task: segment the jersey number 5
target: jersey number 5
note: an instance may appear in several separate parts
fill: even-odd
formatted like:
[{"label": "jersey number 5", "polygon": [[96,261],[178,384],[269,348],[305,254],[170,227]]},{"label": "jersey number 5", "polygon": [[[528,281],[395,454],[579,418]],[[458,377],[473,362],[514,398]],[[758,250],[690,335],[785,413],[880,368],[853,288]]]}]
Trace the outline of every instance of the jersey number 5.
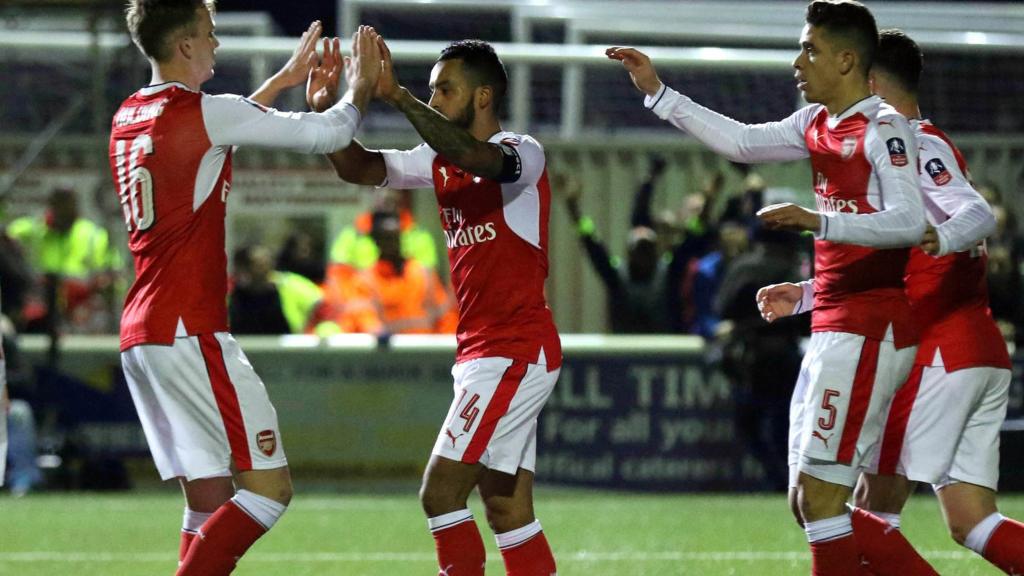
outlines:
[{"label": "jersey number 5", "polygon": [[128,231],[138,230],[143,231],[151,227],[155,220],[153,197],[153,183],[151,174],[148,169],[139,165],[140,157],[154,153],[151,135],[143,134],[136,137],[129,146],[126,140],[117,140],[115,148],[119,198]]}]

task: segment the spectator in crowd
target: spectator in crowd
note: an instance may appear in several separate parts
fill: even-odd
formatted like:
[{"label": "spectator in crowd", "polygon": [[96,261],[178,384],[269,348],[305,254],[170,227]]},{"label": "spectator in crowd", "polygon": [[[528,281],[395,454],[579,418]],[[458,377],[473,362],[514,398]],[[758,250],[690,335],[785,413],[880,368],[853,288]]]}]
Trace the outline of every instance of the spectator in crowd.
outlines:
[{"label": "spectator in crowd", "polygon": [[119,255],[109,244],[106,230],[80,215],[76,192],[67,188],[56,188],[49,196],[45,215],[41,218],[29,216],[19,218],[8,224],[7,233],[24,247],[28,260],[38,275],[38,290],[30,299],[35,300],[26,307],[23,319],[26,331],[38,331],[48,325],[44,319],[50,313],[45,304],[49,299],[41,295],[55,290],[60,316],[64,321],[64,327],[73,332],[111,332],[115,323],[113,289],[117,272],[122,267]]},{"label": "spectator in crowd", "polygon": [[[595,225],[591,219],[582,215],[579,204],[582,188],[578,181],[566,176],[556,185],[563,190],[568,211],[575,224],[582,244],[591,262],[606,288],[609,319],[613,333],[657,333],[669,331],[671,312],[668,305],[669,277],[669,267],[659,254],[657,234],[651,227],[642,224],[636,225],[638,212],[634,211],[634,225],[631,230],[627,244],[627,261],[625,266],[610,255],[607,249],[595,236]],[[650,180],[639,191],[636,199],[639,203],[650,188]],[[650,219],[646,212],[639,221],[649,223]]]},{"label": "spectator in crowd", "polygon": [[747,250],[749,242],[747,227],[742,222],[731,220],[720,222],[717,228],[718,237],[715,250],[694,260],[688,270],[684,286],[692,286],[691,297],[684,300],[686,307],[692,306],[692,313],[685,315],[693,318],[693,323],[690,331],[707,339],[713,338],[720,318],[714,302],[720,285],[729,264]]},{"label": "spectator in crowd", "polygon": [[731,220],[741,222],[752,233],[759,225],[756,213],[765,205],[766,183],[763,177],[755,172],[748,172],[744,178],[742,190],[739,194],[732,195],[726,199],[724,208],[721,217],[722,221]]},{"label": "spectator in crowd", "polygon": [[807,276],[806,268],[809,264],[809,243],[805,238],[785,232],[773,231],[758,227],[754,232],[752,249],[728,262],[714,299],[714,306],[721,319],[712,346],[721,360],[721,367],[734,386],[737,400],[736,413],[737,427],[750,448],[750,452],[761,461],[771,488],[783,491],[787,488],[786,446],[790,398],[801,364],[800,340],[810,332],[807,315],[787,317],[772,323],[765,323],[753,303],[760,287]]},{"label": "spectator in crowd", "polygon": [[304,333],[311,326],[322,299],[321,289],[309,279],[297,273],[275,270],[270,250],[260,244],[239,249],[234,256],[235,277],[229,307],[229,321],[234,334],[273,334]]},{"label": "spectator in crowd", "polygon": [[296,230],[287,237],[277,257],[277,270],[284,272],[290,272],[298,274],[317,284],[323,283],[325,275],[325,258],[323,252],[323,241],[315,239],[313,235],[304,230]]},{"label": "spectator in crowd", "polygon": [[370,237],[379,251],[379,259],[369,267],[356,271],[332,266],[334,273],[330,279],[336,284],[324,290],[328,298],[325,306],[329,320],[318,325],[317,332],[322,335],[340,332],[360,332],[377,334],[430,333],[454,333],[458,320],[453,298],[434,269],[404,255],[402,249],[402,223],[400,213],[394,210],[380,210],[373,213],[371,220]]},{"label": "spectator in crowd", "polygon": [[1012,209],[1005,204],[999,189],[990,184],[979,186],[978,191],[990,204],[996,220],[996,231],[986,240],[988,255],[988,277],[989,303],[992,314],[1005,338],[1009,341],[1013,341],[1019,346],[1024,345],[1024,301],[1021,296],[1024,285],[1024,238],[1021,234],[1016,216]]},{"label": "spectator in crowd", "polygon": [[354,224],[343,229],[334,241],[330,251],[330,260],[332,264],[345,264],[357,270],[366,269],[376,262],[380,254],[379,248],[374,244],[371,234],[374,213],[395,211],[399,214],[401,230],[401,252],[404,257],[412,259],[429,268],[436,269],[438,260],[436,243],[430,233],[418,225],[411,210],[411,190],[399,191],[387,188],[382,188],[375,191],[372,209],[357,216]]}]

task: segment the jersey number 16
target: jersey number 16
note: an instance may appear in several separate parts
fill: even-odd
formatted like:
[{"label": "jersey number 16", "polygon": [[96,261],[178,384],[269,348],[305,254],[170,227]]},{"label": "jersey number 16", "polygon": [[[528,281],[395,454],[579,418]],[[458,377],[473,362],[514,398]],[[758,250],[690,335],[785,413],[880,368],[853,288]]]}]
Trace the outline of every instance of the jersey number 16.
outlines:
[{"label": "jersey number 16", "polygon": [[152,226],[155,220],[153,197],[153,181],[149,170],[139,165],[139,161],[142,155],[153,154],[153,142],[150,135],[143,134],[136,137],[129,146],[126,140],[117,140],[115,147],[118,193],[128,231],[138,230],[143,231]]}]

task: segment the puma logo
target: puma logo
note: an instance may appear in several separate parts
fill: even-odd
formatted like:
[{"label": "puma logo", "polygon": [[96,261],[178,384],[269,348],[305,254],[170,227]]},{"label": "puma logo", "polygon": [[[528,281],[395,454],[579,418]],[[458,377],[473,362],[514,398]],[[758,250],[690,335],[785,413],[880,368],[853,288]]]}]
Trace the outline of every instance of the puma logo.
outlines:
[{"label": "puma logo", "polygon": [[439,172],[443,178],[442,188],[446,188],[447,180],[449,179],[449,175],[447,173],[446,167],[443,166],[439,168]]},{"label": "puma logo", "polygon": [[826,449],[829,449],[828,443],[830,439],[834,434],[830,434],[826,437],[816,430],[812,430],[812,438],[816,438],[821,440],[825,446]]},{"label": "puma logo", "polygon": [[439,576],[449,576],[448,571],[454,567],[454,564],[441,568],[441,569],[438,575]]},{"label": "puma logo", "polygon": [[457,439],[463,435],[466,435],[463,433],[461,433],[457,435],[458,436],[454,435],[450,429],[446,429],[445,432],[447,436],[451,439],[453,449],[455,447]]}]

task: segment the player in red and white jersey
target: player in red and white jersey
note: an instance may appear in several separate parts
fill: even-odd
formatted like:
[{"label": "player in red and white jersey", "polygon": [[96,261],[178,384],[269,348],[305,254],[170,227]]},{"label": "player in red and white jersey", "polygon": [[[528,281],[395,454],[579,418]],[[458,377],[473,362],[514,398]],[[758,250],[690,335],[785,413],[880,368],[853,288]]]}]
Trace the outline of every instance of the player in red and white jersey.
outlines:
[{"label": "player in red and white jersey", "polygon": [[770,286],[758,292],[758,305],[767,320],[813,309],[811,341],[791,403],[790,436],[791,500],[797,520],[804,526],[812,550],[814,574],[858,574],[859,560],[851,520],[845,506],[868,455],[879,440],[888,403],[910,369],[918,340],[902,278],[910,247],[919,242],[926,226],[916,173],[917,149],[906,119],[869,91],[868,73],[878,34],[873,17],[864,6],[856,2],[815,0],[808,5],[800,52],[793,64],[799,88],[811,104],[779,122],[747,126],[705,108],[661,83],[648,57],[631,48],[609,48],[608,57],[622,61],[653,112],[735,162],[761,162],[810,158],[817,212],[790,204],[765,207],[758,216],[767,228],[815,232],[815,278],[811,281]]},{"label": "player in red and white jersey", "polygon": [[214,29],[212,0],[131,0],[126,21],[134,41],[151,62],[152,83],[126,99],[113,118],[109,151],[112,172],[124,214],[137,276],[127,295],[121,326],[122,365],[150,448],[162,479],[179,478],[186,502],[179,556],[178,575],[228,575],[251,544],[276,523],[290,501],[292,488],[275,412],[262,383],[228,331],[226,301],[225,208],[231,182],[231,158],[236,145],[256,145],[325,154],[350,144],[380,73],[380,53],[371,29],[360,29],[353,41],[353,55],[346,74],[350,89],[337,105],[321,114],[286,113],[266,108],[282,89],[302,83],[310,73],[336,83],[338,71],[314,66],[321,24],[314,22],[285,66],[249,99],[231,95],[213,96],[200,92],[200,86],[212,76],[217,42]]},{"label": "player in red and white jersey", "polygon": [[405,114],[426,143],[408,151],[364,149],[358,142],[330,158],[341,178],[353,183],[406,189],[432,187],[437,198],[459,310],[457,361],[453,369],[455,397],[437,440],[424,479],[420,498],[436,543],[440,573],[449,576],[483,575],[485,559],[484,545],[466,501],[473,488],[478,488],[509,575],[549,576],[555,573],[555,560],[533,511],[532,491],[535,463],[537,417],[557,381],[561,360],[560,342],[543,290],[548,267],[548,229],[550,193],[543,149],[534,138],[502,130],[497,117],[508,86],[505,68],[488,43],[467,40],[453,43],[442,52],[430,75],[430,103],[420,102],[396,81],[388,49],[381,40],[385,68],[375,95]]},{"label": "player in red and white jersey", "polygon": [[[917,44],[899,29],[882,31],[871,75],[874,91],[912,120],[920,152],[920,182],[930,226],[920,247],[913,250],[906,272],[907,291],[921,328],[921,340],[912,373],[893,401],[882,442],[872,474],[865,473],[856,491],[857,506],[885,519],[890,527],[900,528],[899,515],[918,481],[932,483],[952,537],[1010,574],[1024,572],[1024,524],[1000,515],[996,506],[1000,429],[1006,414],[1011,366],[1006,344],[989,311],[986,277],[987,261],[984,240],[997,226],[989,205],[972,186],[965,160],[948,136],[922,117],[917,98],[924,59]],[[874,573],[921,574],[922,570],[904,570],[899,558],[913,552],[894,553],[894,547],[881,544],[869,547],[883,553],[867,557]]]}]

